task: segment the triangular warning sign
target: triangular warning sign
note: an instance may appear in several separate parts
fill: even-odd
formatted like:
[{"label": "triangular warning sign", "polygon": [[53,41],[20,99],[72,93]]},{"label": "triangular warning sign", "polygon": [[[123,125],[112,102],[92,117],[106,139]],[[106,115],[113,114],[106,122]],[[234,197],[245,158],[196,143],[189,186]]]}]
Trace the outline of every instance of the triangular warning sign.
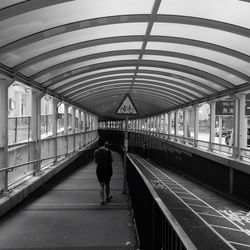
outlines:
[{"label": "triangular warning sign", "polygon": [[136,108],[130,96],[128,95],[130,94],[126,94],[123,100],[119,106],[119,107],[116,112],[116,114],[125,115],[137,115],[138,113]]}]

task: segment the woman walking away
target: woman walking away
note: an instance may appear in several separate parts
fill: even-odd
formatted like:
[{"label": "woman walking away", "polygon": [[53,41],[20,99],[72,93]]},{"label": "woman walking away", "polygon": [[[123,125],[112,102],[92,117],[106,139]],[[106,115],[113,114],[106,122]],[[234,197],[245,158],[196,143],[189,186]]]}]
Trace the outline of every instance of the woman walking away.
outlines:
[{"label": "woman walking away", "polygon": [[110,170],[110,166],[112,163],[112,156],[109,154],[111,153],[109,149],[105,148],[105,142],[103,138],[99,138],[99,146],[100,146],[94,153],[94,154],[95,163],[97,163],[96,172],[98,181],[100,184],[101,189],[100,192],[101,201],[101,205],[105,205],[104,196],[104,190],[105,188],[106,198],[107,203],[112,198],[110,195],[110,177],[111,179]]}]

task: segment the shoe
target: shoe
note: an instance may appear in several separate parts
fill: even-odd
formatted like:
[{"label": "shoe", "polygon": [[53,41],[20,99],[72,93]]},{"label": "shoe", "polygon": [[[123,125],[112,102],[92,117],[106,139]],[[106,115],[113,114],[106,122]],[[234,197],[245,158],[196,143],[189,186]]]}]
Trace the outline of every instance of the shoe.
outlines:
[{"label": "shoe", "polygon": [[112,196],[110,196],[106,198],[106,202],[109,202],[112,198]]},{"label": "shoe", "polygon": [[105,205],[105,203],[106,202],[102,201],[101,200],[100,205]]}]

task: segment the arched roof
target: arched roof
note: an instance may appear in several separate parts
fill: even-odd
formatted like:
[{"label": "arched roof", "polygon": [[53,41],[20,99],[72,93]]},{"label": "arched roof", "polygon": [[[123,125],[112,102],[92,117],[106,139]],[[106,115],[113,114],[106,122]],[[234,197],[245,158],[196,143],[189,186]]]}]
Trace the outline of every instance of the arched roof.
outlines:
[{"label": "arched roof", "polygon": [[118,118],[115,112],[124,96],[129,93],[138,110],[140,116],[146,116],[176,108],[182,107],[210,99],[250,89],[250,4],[248,0],[211,0],[207,1],[193,0],[186,1],[176,0],[35,0],[1,0],[0,5],[0,72],[14,77],[18,80],[93,113],[102,118]]}]

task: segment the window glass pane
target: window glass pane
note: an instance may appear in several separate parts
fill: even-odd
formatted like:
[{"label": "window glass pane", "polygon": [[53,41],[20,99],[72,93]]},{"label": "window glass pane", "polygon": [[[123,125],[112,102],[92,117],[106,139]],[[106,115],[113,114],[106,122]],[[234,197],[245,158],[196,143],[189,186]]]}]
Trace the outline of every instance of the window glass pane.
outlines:
[{"label": "window glass pane", "polygon": [[37,81],[42,82],[48,80],[48,79],[64,73],[75,69],[87,66],[104,62],[116,61],[121,60],[136,60],[138,59],[138,55],[125,55],[121,56],[118,56],[101,58],[87,61],[80,63],[74,64],[69,66],[54,70],[36,79]]},{"label": "window glass pane", "polygon": [[179,136],[183,136],[183,112],[182,110],[178,110],[177,115],[177,123],[176,134]]},{"label": "window glass pane", "polygon": [[198,140],[207,141],[207,142],[209,141],[210,131],[210,107],[208,103],[201,103],[200,105],[199,103],[198,116],[198,123],[199,121],[198,127],[199,131],[198,132]]},{"label": "window glass pane", "polygon": [[38,42],[32,44],[10,52],[0,56],[0,60],[5,64],[12,67],[28,59],[47,52],[53,50],[66,46],[77,43],[98,39],[112,37],[127,36],[140,35],[144,35],[146,31],[147,23],[126,23],[124,24],[105,25],[91,28],[90,28],[69,32],[59,35],[44,39]]},{"label": "window glass pane", "polygon": [[192,106],[188,106],[190,107],[187,107],[186,116],[187,130],[187,136],[188,138],[192,138],[193,140],[194,136],[194,116],[195,118],[194,108]]},{"label": "window glass pane", "polygon": [[109,44],[94,46],[82,49],[72,51],[72,52],[65,53],[57,56],[32,65],[20,71],[24,74],[24,75],[29,76],[34,74],[44,69],[63,62],[65,61],[72,60],[72,59],[85,56],[98,53],[107,52],[126,49],[127,50],[140,49],[142,44],[141,42],[132,42],[128,43],[117,43]]},{"label": "window glass pane", "polygon": [[162,1],[158,13],[161,14],[182,15],[185,16],[193,16],[203,18],[216,20],[233,24],[243,26],[250,28],[250,19],[249,21],[250,6],[248,2],[239,1],[235,0],[213,0],[205,1],[195,0],[183,1],[170,0],[166,1]]},{"label": "window glass pane", "polygon": [[226,32],[209,28],[201,27],[197,26],[187,25],[165,23],[155,23],[153,27],[151,35],[169,36],[178,37],[182,37],[212,43],[222,46],[237,50],[241,52],[246,54],[250,54],[250,46],[246,46],[246,44],[249,44],[249,38]]},{"label": "window glass pane", "polygon": [[[227,146],[232,146],[233,142],[233,134],[234,126],[233,128],[234,122],[233,123],[234,111],[234,103],[233,99],[229,98],[218,100],[216,103],[216,109],[215,114],[216,112],[215,125],[215,143],[224,144],[229,145]],[[229,154],[231,149],[227,149]]]}]

